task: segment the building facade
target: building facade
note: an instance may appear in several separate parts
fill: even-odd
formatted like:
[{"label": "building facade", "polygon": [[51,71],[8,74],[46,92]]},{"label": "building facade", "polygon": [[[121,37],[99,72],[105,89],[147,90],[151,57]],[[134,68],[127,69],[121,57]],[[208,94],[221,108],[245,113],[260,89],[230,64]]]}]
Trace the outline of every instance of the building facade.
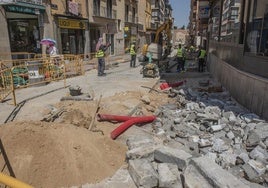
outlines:
[{"label": "building facade", "polygon": [[0,39],[1,43],[0,48],[1,53],[20,52],[24,51],[31,52],[40,52],[41,50],[40,42],[40,38],[42,38],[43,32],[43,26],[46,8],[43,4],[47,1],[37,0],[30,0],[26,2],[22,0],[11,0],[9,1],[0,2],[1,15],[0,13],[1,33]]},{"label": "building facade", "polygon": [[146,43],[151,43],[157,29],[165,20],[172,18],[172,10],[168,0],[74,0],[67,0],[63,1],[53,0],[6,0],[0,3],[0,7],[2,14],[0,14],[1,31],[2,35],[0,37],[1,44],[0,49],[2,53],[21,52],[46,53],[46,47],[40,45],[40,41],[45,38],[50,38],[55,40],[60,54],[89,54],[90,56],[95,53],[95,47],[100,37],[103,37],[105,43],[112,43],[107,53],[110,55],[117,55],[125,53],[125,49],[130,47],[131,42],[136,42],[137,45],[141,47]]},{"label": "building facade", "polygon": [[267,93],[268,83],[267,79],[268,77],[268,42],[268,1],[264,0],[217,0],[211,2],[211,13],[209,23],[209,39],[208,54],[209,68],[213,76],[219,80],[231,93],[234,98],[241,104],[246,107],[251,111],[267,119],[268,117],[268,111],[267,113],[268,103]]}]

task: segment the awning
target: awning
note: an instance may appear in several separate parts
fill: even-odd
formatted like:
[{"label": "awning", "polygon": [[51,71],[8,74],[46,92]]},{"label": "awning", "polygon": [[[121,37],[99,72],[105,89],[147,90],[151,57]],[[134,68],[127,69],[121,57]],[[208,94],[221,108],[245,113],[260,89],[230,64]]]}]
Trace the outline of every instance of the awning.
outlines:
[{"label": "awning", "polygon": [[21,2],[12,3],[3,5],[4,9],[9,12],[14,12],[30,14],[38,14],[38,11],[43,12],[45,11],[45,6],[37,4],[33,4]]}]

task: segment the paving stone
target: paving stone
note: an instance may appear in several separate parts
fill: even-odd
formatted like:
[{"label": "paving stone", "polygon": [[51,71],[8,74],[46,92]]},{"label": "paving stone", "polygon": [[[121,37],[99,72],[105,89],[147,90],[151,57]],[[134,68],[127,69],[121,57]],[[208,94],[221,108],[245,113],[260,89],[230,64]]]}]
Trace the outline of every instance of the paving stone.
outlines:
[{"label": "paving stone", "polygon": [[213,143],[212,150],[216,152],[220,153],[229,149],[229,145],[228,147],[222,139],[216,139],[212,141],[214,142]]},{"label": "paving stone", "polygon": [[257,175],[261,175],[265,173],[266,169],[265,165],[262,163],[258,161],[254,160],[250,159],[252,160],[249,160],[248,164],[259,174]]},{"label": "paving stone", "polygon": [[177,165],[180,170],[186,169],[185,168],[187,164],[187,162],[192,156],[192,155],[182,150],[175,149],[166,147],[162,147],[155,150],[154,155],[155,160],[160,162],[167,163],[173,163]]},{"label": "paving stone", "polygon": [[248,140],[247,138],[246,144],[248,147],[257,146],[261,140],[261,139],[258,134],[254,131],[249,131]]},{"label": "paving stone", "polygon": [[155,142],[154,141],[150,136],[141,135],[143,136],[140,135],[138,136],[131,136],[128,138],[127,139],[126,143],[128,147],[129,151],[130,150],[134,148],[140,147],[142,145],[150,145]]},{"label": "paving stone", "polygon": [[158,175],[156,171],[154,169],[152,165],[148,160],[144,159],[137,159],[135,160],[130,160],[129,163],[129,172],[131,176],[137,187],[149,188],[156,187],[158,184]]},{"label": "paving stone", "polygon": [[126,156],[127,160],[131,160],[135,159],[146,158],[150,161],[153,161],[154,159],[154,150],[160,146],[154,145],[156,144],[151,143],[150,145],[146,144],[148,145],[141,145],[141,146],[130,150],[126,152]]},{"label": "paving stone", "polygon": [[222,169],[222,168],[212,161],[207,157],[203,156],[204,157],[195,158],[191,159],[189,164],[195,166],[198,170],[210,183],[214,187],[228,187],[245,188],[249,188],[249,186],[248,186],[243,183],[236,177],[231,174],[225,170]]},{"label": "paving stone", "polygon": [[268,138],[268,123],[265,123],[261,122],[263,123],[258,123],[255,130],[254,130],[260,139],[263,140],[267,138]]},{"label": "paving stone", "polygon": [[249,156],[253,159],[259,159],[263,161],[267,161],[268,159],[268,154],[267,150],[262,148],[263,147],[258,146],[256,147],[250,152]]},{"label": "paving stone", "polygon": [[226,135],[227,138],[232,139],[235,137],[234,133],[231,131],[229,131]]},{"label": "paving stone", "polygon": [[242,159],[244,163],[246,163],[250,160],[249,157],[247,153],[242,153],[237,157],[241,159]]},{"label": "paving stone", "polygon": [[263,182],[263,179],[261,179],[255,170],[248,164],[244,164],[242,167],[246,175],[246,179],[247,179],[252,182],[256,183],[260,183]]},{"label": "paving stone", "polygon": [[159,188],[182,188],[182,184],[180,178],[180,173],[178,170],[178,169],[177,165],[168,163],[162,163],[158,164],[159,182]]},{"label": "paving stone", "polygon": [[208,180],[203,176],[201,174],[197,169],[197,168],[192,165],[188,165],[183,174],[184,183],[184,187],[191,188],[214,188],[214,186],[210,184]]}]

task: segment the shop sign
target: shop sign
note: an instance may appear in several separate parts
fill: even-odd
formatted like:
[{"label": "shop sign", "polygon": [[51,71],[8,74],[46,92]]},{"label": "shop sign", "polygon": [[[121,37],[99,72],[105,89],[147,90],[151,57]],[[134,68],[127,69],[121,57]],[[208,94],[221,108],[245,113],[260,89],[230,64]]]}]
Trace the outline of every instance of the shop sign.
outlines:
[{"label": "shop sign", "polygon": [[86,28],[85,23],[85,22],[77,20],[64,19],[60,19],[59,17],[59,26],[60,28],[75,29],[84,29]]},{"label": "shop sign", "polygon": [[34,8],[20,6],[12,5],[7,5],[5,6],[4,6],[6,10],[6,11],[11,12],[25,13],[28,14],[35,14],[35,12],[36,12]]},{"label": "shop sign", "polygon": [[129,31],[129,27],[124,27],[124,31]]}]

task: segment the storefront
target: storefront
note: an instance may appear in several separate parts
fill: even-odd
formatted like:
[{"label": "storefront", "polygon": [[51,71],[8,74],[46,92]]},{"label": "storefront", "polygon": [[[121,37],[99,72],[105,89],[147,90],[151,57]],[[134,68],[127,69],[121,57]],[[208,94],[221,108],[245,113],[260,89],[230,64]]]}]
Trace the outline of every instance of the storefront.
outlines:
[{"label": "storefront", "polygon": [[45,11],[45,7],[41,5],[26,3],[22,3],[18,2],[14,4],[7,4],[3,5],[4,10],[5,8],[9,35],[9,39],[10,47],[11,52],[26,52],[37,53],[41,52],[40,39],[40,28],[42,27],[43,19],[43,15]]},{"label": "storefront", "polygon": [[62,18],[58,18],[58,26],[60,30],[61,43],[62,53],[65,54],[82,54],[84,53],[85,41],[85,34],[86,24],[86,20],[79,20]]}]

